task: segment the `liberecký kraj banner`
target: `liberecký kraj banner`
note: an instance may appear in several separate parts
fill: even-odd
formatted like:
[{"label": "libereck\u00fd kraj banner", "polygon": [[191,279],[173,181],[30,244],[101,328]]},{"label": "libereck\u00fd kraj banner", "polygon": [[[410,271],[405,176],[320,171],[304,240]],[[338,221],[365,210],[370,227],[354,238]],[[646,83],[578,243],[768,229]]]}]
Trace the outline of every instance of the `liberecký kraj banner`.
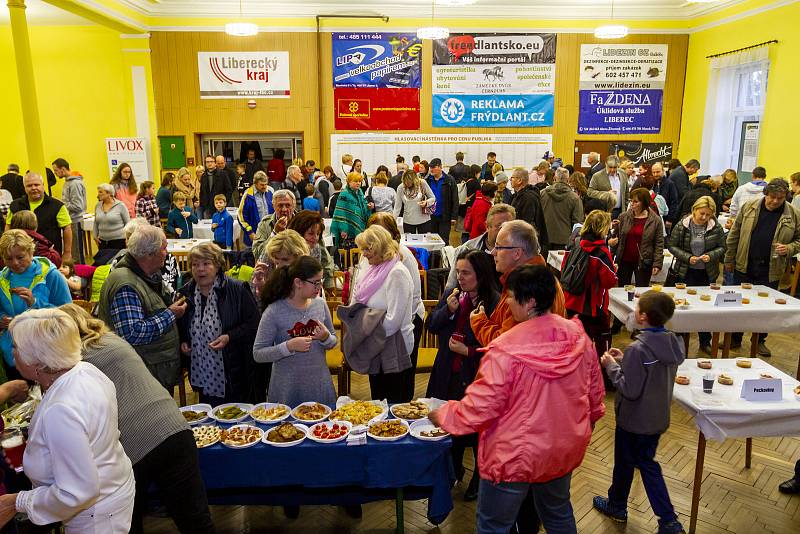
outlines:
[{"label": "libereck\u00fd kraj banner", "polygon": [[422,42],[415,34],[397,33],[350,33],[332,33],[333,87],[338,88],[421,88],[421,68]]},{"label": "libereck\u00fd kraj banner", "polygon": [[198,52],[198,72],[201,99],[274,98],[290,98],[289,53],[285,51],[234,52]]}]

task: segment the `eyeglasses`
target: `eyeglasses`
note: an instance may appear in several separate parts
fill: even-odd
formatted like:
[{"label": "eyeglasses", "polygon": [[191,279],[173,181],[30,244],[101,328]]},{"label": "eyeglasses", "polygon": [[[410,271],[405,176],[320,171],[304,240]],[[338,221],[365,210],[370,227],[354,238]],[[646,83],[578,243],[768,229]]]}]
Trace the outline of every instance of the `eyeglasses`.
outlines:
[{"label": "eyeglasses", "polygon": [[519,249],[523,247],[518,246],[506,246],[496,245],[494,248],[494,250],[506,250]]},{"label": "eyeglasses", "polygon": [[319,289],[321,288],[323,283],[322,280],[313,281],[307,280],[302,280],[303,282],[311,284],[317,289]]}]

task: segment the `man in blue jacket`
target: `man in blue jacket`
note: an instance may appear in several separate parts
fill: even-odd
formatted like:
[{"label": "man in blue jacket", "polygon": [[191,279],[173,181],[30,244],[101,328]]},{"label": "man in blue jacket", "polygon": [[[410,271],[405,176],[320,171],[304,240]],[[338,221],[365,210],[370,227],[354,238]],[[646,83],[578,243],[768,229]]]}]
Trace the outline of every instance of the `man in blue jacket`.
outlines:
[{"label": "man in blue jacket", "polygon": [[434,158],[430,161],[429,168],[429,175],[427,181],[436,198],[436,203],[434,212],[431,216],[431,227],[433,232],[439,234],[446,244],[449,244],[450,231],[452,223],[457,219],[459,205],[457,187],[453,178],[442,171],[442,163],[440,158]]},{"label": "man in blue jacket", "polygon": [[253,186],[246,190],[240,202],[238,216],[239,223],[243,231],[243,239],[246,247],[251,247],[259,222],[265,217],[273,213],[274,211],[272,200],[273,192],[272,188],[268,184],[268,178],[265,172],[261,171],[257,171],[254,176],[253,181]]}]

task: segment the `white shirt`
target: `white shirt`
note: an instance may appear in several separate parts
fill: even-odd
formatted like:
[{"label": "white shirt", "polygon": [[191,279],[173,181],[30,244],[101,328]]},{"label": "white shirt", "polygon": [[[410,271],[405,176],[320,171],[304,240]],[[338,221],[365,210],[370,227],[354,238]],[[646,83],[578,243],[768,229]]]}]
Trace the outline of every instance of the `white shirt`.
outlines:
[{"label": "white shirt", "polygon": [[[422,300],[422,287],[418,263],[413,253],[404,245],[400,244],[399,247],[401,257],[401,261],[411,277],[413,291],[412,314],[416,313],[422,319],[424,319],[425,310],[425,306]],[[359,262],[359,271],[362,272],[369,267],[368,261],[362,256]]]},{"label": "white shirt", "polygon": [[621,200],[622,198],[620,192],[620,179],[618,174],[608,174],[609,181],[611,186],[611,190],[613,191],[617,198],[616,203],[616,208],[621,208]]},{"label": "white shirt", "polygon": [[[79,362],[70,370],[57,379],[45,394],[31,421],[29,435],[23,461],[26,475],[31,480],[34,490],[19,492],[16,503],[17,510],[25,512],[35,524],[46,524],[61,521],[67,526],[82,511],[93,508],[96,514],[115,514],[114,532],[127,532],[126,521],[130,525],[135,488],[132,466],[119,441],[118,418],[115,386],[103,373],[87,362]],[[124,510],[130,511],[125,518]]]},{"label": "white shirt", "polygon": [[[411,278],[405,266],[399,260],[389,272],[380,288],[371,296],[366,305],[371,308],[387,311],[382,324],[386,335],[388,338],[400,330],[403,337],[408,354],[412,352],[414,344],[414,335],[412,303],[413,299],[412,295],[413,287]],[[360,278],[366,270],[366,265],[362,266],[360,262],[353,285],[353,289],[357,286]]]}]

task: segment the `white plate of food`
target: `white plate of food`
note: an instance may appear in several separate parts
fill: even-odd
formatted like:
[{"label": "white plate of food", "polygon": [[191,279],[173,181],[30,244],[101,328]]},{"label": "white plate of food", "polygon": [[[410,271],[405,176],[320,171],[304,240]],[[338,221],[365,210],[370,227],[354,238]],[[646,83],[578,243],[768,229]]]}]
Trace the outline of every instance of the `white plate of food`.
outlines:
[{"label": "white plate of food", "polygon": [[307,435],[308,439],[320,443],[335,443],[344,440],[349,435],[353,425],[347,421],[324,421],[315,424],[309,428]]},{"label": "white plate of food", "polygon": [[369,437],[379,441],[396,441],[405,437],[409,432],[409,427],[407,422],[401,419],[391,419],[389,420],[374,422],[368,427],[367,433]]},{"label": "white plate of food", "polygon": [[291,408],[285,404],[273,403],[261,403],[254,406],[249,415],[257,422],[265,424],[275,424],[285,420],[290,416]]},{"label": "white plate of food", "polygon": [[201,424],[209,420],[212,409],[211,405],[202,403],[188,406],[180,407],[180,410],[183,416],[189,425],[194,425]]},{"label": "white plate of food", "polygon": [[245,420],[249,417],[249,412],[253,409],[253,404],[241,403],[228,403],[216,406],[211,413],[211,417],[217,421],[223,423],[238,423]]},{"label": "white plate of food", "polygon": [[227,447],[237,449],[248,448],[260,442],[263,436],[264,431],[256,426],[245,424],[235,425],[221,432],[220,442]]},{"label": "white plate of food", "polygon": [[296,420],[304,424],[315,423],[325,420],[330,414],[332,410],[328,406],[315,402],[303,402],[292,410],[292,417]]},{"label": "white plate of food", "polygon": [[266,444],[277,447],[289,447],[297,445],[303,441],[308,436],[308,427],[302,424],[284,422],[264,432],[262,440]]},{"label": "white plate of food", "polygon": [[427,418],[416,421],[410,425],[410,432],[411,436],[417,439],[425,441],[439,441],[451,436],[446,431],[434,425]]},{"label": "white plate of food", "polygon": [[221,439],[222,428],[212,425],[200,425],[192,428],[192,430],[197,448],[203,448],[211,446],[217,443]]},{"label": "white plate of food", "polygon": [[387,416],[389,410],[385,402],[381,401],[373,401],[353,400],[348,397],[342,397],[337,402],[337,409],[330,414],[329,420],[334,421],[346,421],[352,423],[353,431],[359,433],[365,431],[368,424],[375,421],[383,419]]},{"label": "white plate of food", "polygon": [[391,413],[397,418],[406,420],[415,421],[426,418],[430,412],[430,408],[427,403],[420,400],[413,400],[407,403],[396,404],[390,407]]}]

